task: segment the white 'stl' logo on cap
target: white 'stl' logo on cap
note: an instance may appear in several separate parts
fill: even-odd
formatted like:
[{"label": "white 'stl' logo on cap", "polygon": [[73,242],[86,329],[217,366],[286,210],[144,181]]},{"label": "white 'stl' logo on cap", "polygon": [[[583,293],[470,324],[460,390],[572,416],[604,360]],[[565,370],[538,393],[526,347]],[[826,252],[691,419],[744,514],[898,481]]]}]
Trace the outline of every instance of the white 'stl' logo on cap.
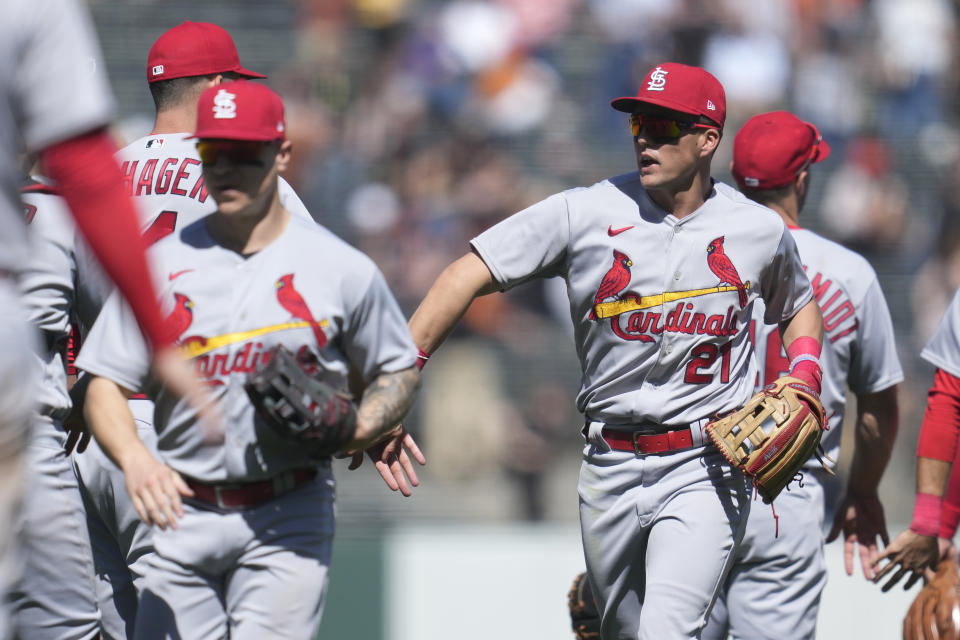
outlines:
[{"label": "white 'stl' logo on cap", "polygon": [[663,91],[665,87],[666,76],[669,72],[663,70],[658,65],[651,74],[647,89],[651,91]]},{"label": "white 'stl' logo on cap", "polygon": [[236,118],[236,112],[237,106],[235,102],[236,95],[229,92],[225,89],[220,89],[214,98],[214,102],[213,111],[215,119],[232,119]]},{"label": "white 'stl' logo on cap", "polygon": [[155,76],[160,75],[164,73],[164,65],[156,65],[152,67],[152,75]]},{"label": "white 'stl' logo on cap", "polygon": [[714,104],[711,100],[708,99],[706,108],[709,110],[713,111],[717,110]]}]

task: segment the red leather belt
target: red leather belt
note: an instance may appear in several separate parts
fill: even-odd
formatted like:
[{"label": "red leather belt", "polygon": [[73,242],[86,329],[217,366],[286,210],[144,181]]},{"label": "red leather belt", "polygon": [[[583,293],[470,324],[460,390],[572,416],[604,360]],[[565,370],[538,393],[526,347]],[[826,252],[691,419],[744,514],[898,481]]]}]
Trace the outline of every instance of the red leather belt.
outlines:
[{"label": "red leather belt", "polygon": [[639,454],[660,453],[687,449],[695,446],[690,427],[653,434],[644,434],[640,432],[622,431],[604,427],[602,431],[603,438],[613,450],[628,451]]},{"label": "red leather belt", "polygon": [[265,480],[246,483],[204,483],[191,478],[185,478],[187,484],[194,492],[194,499],[209,503],[224,509],[235,509],[255,507],[291,491],[315,478],[317,474],[317,468],[302,468],[282,473]]}]

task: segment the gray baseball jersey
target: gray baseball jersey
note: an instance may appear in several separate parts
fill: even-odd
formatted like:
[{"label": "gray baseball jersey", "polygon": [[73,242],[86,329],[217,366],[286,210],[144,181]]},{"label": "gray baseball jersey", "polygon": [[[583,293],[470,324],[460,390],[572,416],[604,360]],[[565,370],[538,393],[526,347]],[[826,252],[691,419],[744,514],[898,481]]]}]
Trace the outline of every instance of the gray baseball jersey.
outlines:
[{"label": "gray baseball jersey", "polygon": [[24,213],[31,230],[31,254],[21,270],[20,284],[28,320],[39,329],[46,348],[41,355],[42,384],[37,395],[41,414],[60,420],[66,417],[72,405],[67,389],[67,346],[73,322],[84,328],[91,325],[110,292],[111,285],[79,234],[64,201],[51,189],[35,182],[22,194]]},{"label": "gray baseball jersey", "polygon": [[921,357],[931,364],[956,377],[960,377],[960,353],[957,346],[960,342],[960,290],[958,290],[944,314],[936,330],[921,352]]},{"label": "gray baseball jersey", "polygon": [[[813,297],[791,237],[779,217],[717,182],[701,208],[679,220],[655,205],[634,173],[557,194],[502,221],[471,242],[503,290],[537,277],[561,276],[565,278],[583,379],[576,405],[588,417],[587,439],[579,485],[581,529],[586,563],[601,613],[602,637],[693,637],[702,628],[742,533],[750,506],[748,483],[713,447],[703,448],[701,427],[708,417],[741,404],[751,396],[756,370],[748,328],[754,301],[763,298],[770,323],[789,319]],[[689,424],[697,447],[648,456],[611,449],[601,435],[608,425],[620,431],[664,430]]]},{"label": "gray baseball jersey", "polygon": [[[847,387],[856,395],[872,394],[902,382],[903,374],[896,351],[893,326],[888,307],[874,270],[863,257],[808,230],[799,228],[792,231],[824,319],[824,346],[822,350],[823,384],[821,399],[829,417],[829,428],[822,437],[823,450],[835,461],[839,455]],[[762,308],[754,311],[755,350],[758,362],[763,363],[758,387],[767,384],[788,372],[789,364],[776,327],[762,322]],[[819,462],[813,459],[807,466],[811,469],[821,468]]]},{"label": "gray baseball jersey", "polygon": [[[202,169],[195,143],[188,132],[167,134],[152,134],[133,141],[118,152],[117,156],[129,195],[133,196],[139,210],[145,236],[151,243],[161,239],[177,228],[182,228],[216,210],[216,203],[209,195],[203,182]],[[308,221],[313,220],[306,208],[286,181],[279,178],[279,194],[284,207],[296,217]]]},{"label": "gray baseball jersey", "polygon": [[756,367],[748,330],[752,301],[766,299],[767,318],[774,323],[792,317],[813,295],[800,266],[793,240],[780,219],[727,186],[717,182],[710,198],[698,211],[680,220],[666,214],[651,201],[634,174],[626,174],[587,188],[565,191],[532,206],[487,230],[471,243],[504,290],[536,277],[562,276],[566,279],[578,353],[583,371],[583,384],[577,399],[578,409],[590,418],[613,424],[622,423],[685,424],[742,404],[752,393]]},{"label": "gray baseball jersey", "polygon": [[150,377],[147,347],[126,306],[115,296],[108,301],[82,349],[76,366],[132,390],[144,389],[156,404],[158,447],[167,463],[177,471],[202,481],[256,480],[313,464],[304,450],[281,438],[257,419],[242,384],[264,352],[276,344],[285,344],[333,386],[345,389],[351,364],[368,383],[381,374],[414,366],[416,354],[402,313],[373,262],[321,227],[292,218],[283,234],[267,248],[247,258],[214,243],[202,219],[157,244],[152,254],[158,266],[158,286],[185,354],[194,359],[199,375],[209,383],[229,423],[224,445],[204,444],[191,407],[156,386]]},{"label": "gray baseball jersey", "polygon": [[[702,637],[708,639],[763,637],[814,638],[820,598],[827,576],[823,553],[823,525],[831,526],[839,495],[836,484],[820,470],[820,462],[815,458],[806,464],[803,480],[792,485],[776,499],[777,520],[770,509],[753,509],[732,569]],[[859,395],[879,392],[904,380],[897,355],[891,316],[873,268],[863,257],[806,229],[791,229],[824,318],[824,342],[822,352],[823,381],[822,400],[829,417],[829,427],[821,441],[826,452],[834,460],[838,459],[847,388]],[[765,324],[759,304],[752,324],[760,368],[758,387],[786,374],[789,366],[776,325]]]}]

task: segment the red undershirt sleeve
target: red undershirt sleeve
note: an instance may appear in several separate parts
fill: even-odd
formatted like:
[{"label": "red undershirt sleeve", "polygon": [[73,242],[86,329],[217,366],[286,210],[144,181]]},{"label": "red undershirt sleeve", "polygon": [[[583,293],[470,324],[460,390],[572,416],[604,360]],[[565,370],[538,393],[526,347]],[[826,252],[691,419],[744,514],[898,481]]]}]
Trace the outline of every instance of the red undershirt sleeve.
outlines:
[{"label": "red undershirt sleeve", "polygon": [[928,400],[920,432],[917,455],[921,457],[953,462],[957,451],[957,439],[960,432],[960,379],[938,368],[936,372],[933,384],[928,392]]}]

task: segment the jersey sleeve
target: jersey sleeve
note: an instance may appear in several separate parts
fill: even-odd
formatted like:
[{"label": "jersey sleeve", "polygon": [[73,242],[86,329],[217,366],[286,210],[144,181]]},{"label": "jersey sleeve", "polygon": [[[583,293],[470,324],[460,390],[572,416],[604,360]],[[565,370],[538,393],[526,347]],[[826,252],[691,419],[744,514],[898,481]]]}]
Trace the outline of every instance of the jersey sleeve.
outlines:
[{"label": "jersey sleeve", "polygon": [[18,26],[23,28],[13,36],[21,39],[20,59],[13,69],[12,83],[24,141],[29,150],[37,151],[57,142],[108,125],[113,115],[114,105],[104,65],[89,15],[78,0],[35,0],[31,2],[15,2],[22,12]]},{"label": "jersey sleeve", "polygon": [[66,338],[69,332],[70,314],[74,304],[76,271],[73,247],[75,234],[75,227],[61,199],[50,195],[25,197],[24,205],[28,210],[28,222],[31,233],[31,252],[20,274],[20,288],[28,320],[48,337],[53,339]]},{"label": "jersey sleeve", "polygon": [[361,372],[365,383],[369,383],[380,374],[396,372],[415,366],[417,351],[409,331],[406,320],[382,274],[376,267],[372,267],[372,276],[367,287],[359,287],[353,291],[354,299],[347,299],[348,311],[342,346],[349,362]]},{"label": "jersey sleeve", "polygon": [[813,291],[799,256],[795,241],[784,224],[778,247],[772,259],[762,275],[762,295],[766,308],[764,319],[767,324],[777,324],[792,317],[813,298]]},{"label": "jersey sleeve", "polygon": [[151,362],[149,349],[130,308],[118,293],[114,292],[107,301],[85,340],[76,361],[76,367],[92,374],[106,378],[131,391],[140,391],[145,383]]},{"label": "jersey sleeve", "polygon": [[874,276],[857,311],[860,328],[856,333],[857,339],[852,349],[852,358],[848,376],[848,385],[853,392],[859,395],[875,393],[903,381],[903,375],[896,349],[893,325],[886,302],[877,280]]},{"label": "jersey sleeve", "polygon": [[569,208],[564,194],[560,192],[509,217],[480,234],[471,241],[471,246],[485,263],[502,290],[507,290],[536,277],[550,277],[564,274],[570,234]]},{"label": "jersey sleeve", "polygon": [[921,353],[921,358],[956,377],[960,377],[960,291],[958,289],[933,335]]},{"label": "jersey sleeve", "polygon": [[307,221],[311,223],[315,223],[315,221],[299,197],[290,185],[282,177],[278,177],[278,192],[281,203],[286,210],[294,217]]}]

